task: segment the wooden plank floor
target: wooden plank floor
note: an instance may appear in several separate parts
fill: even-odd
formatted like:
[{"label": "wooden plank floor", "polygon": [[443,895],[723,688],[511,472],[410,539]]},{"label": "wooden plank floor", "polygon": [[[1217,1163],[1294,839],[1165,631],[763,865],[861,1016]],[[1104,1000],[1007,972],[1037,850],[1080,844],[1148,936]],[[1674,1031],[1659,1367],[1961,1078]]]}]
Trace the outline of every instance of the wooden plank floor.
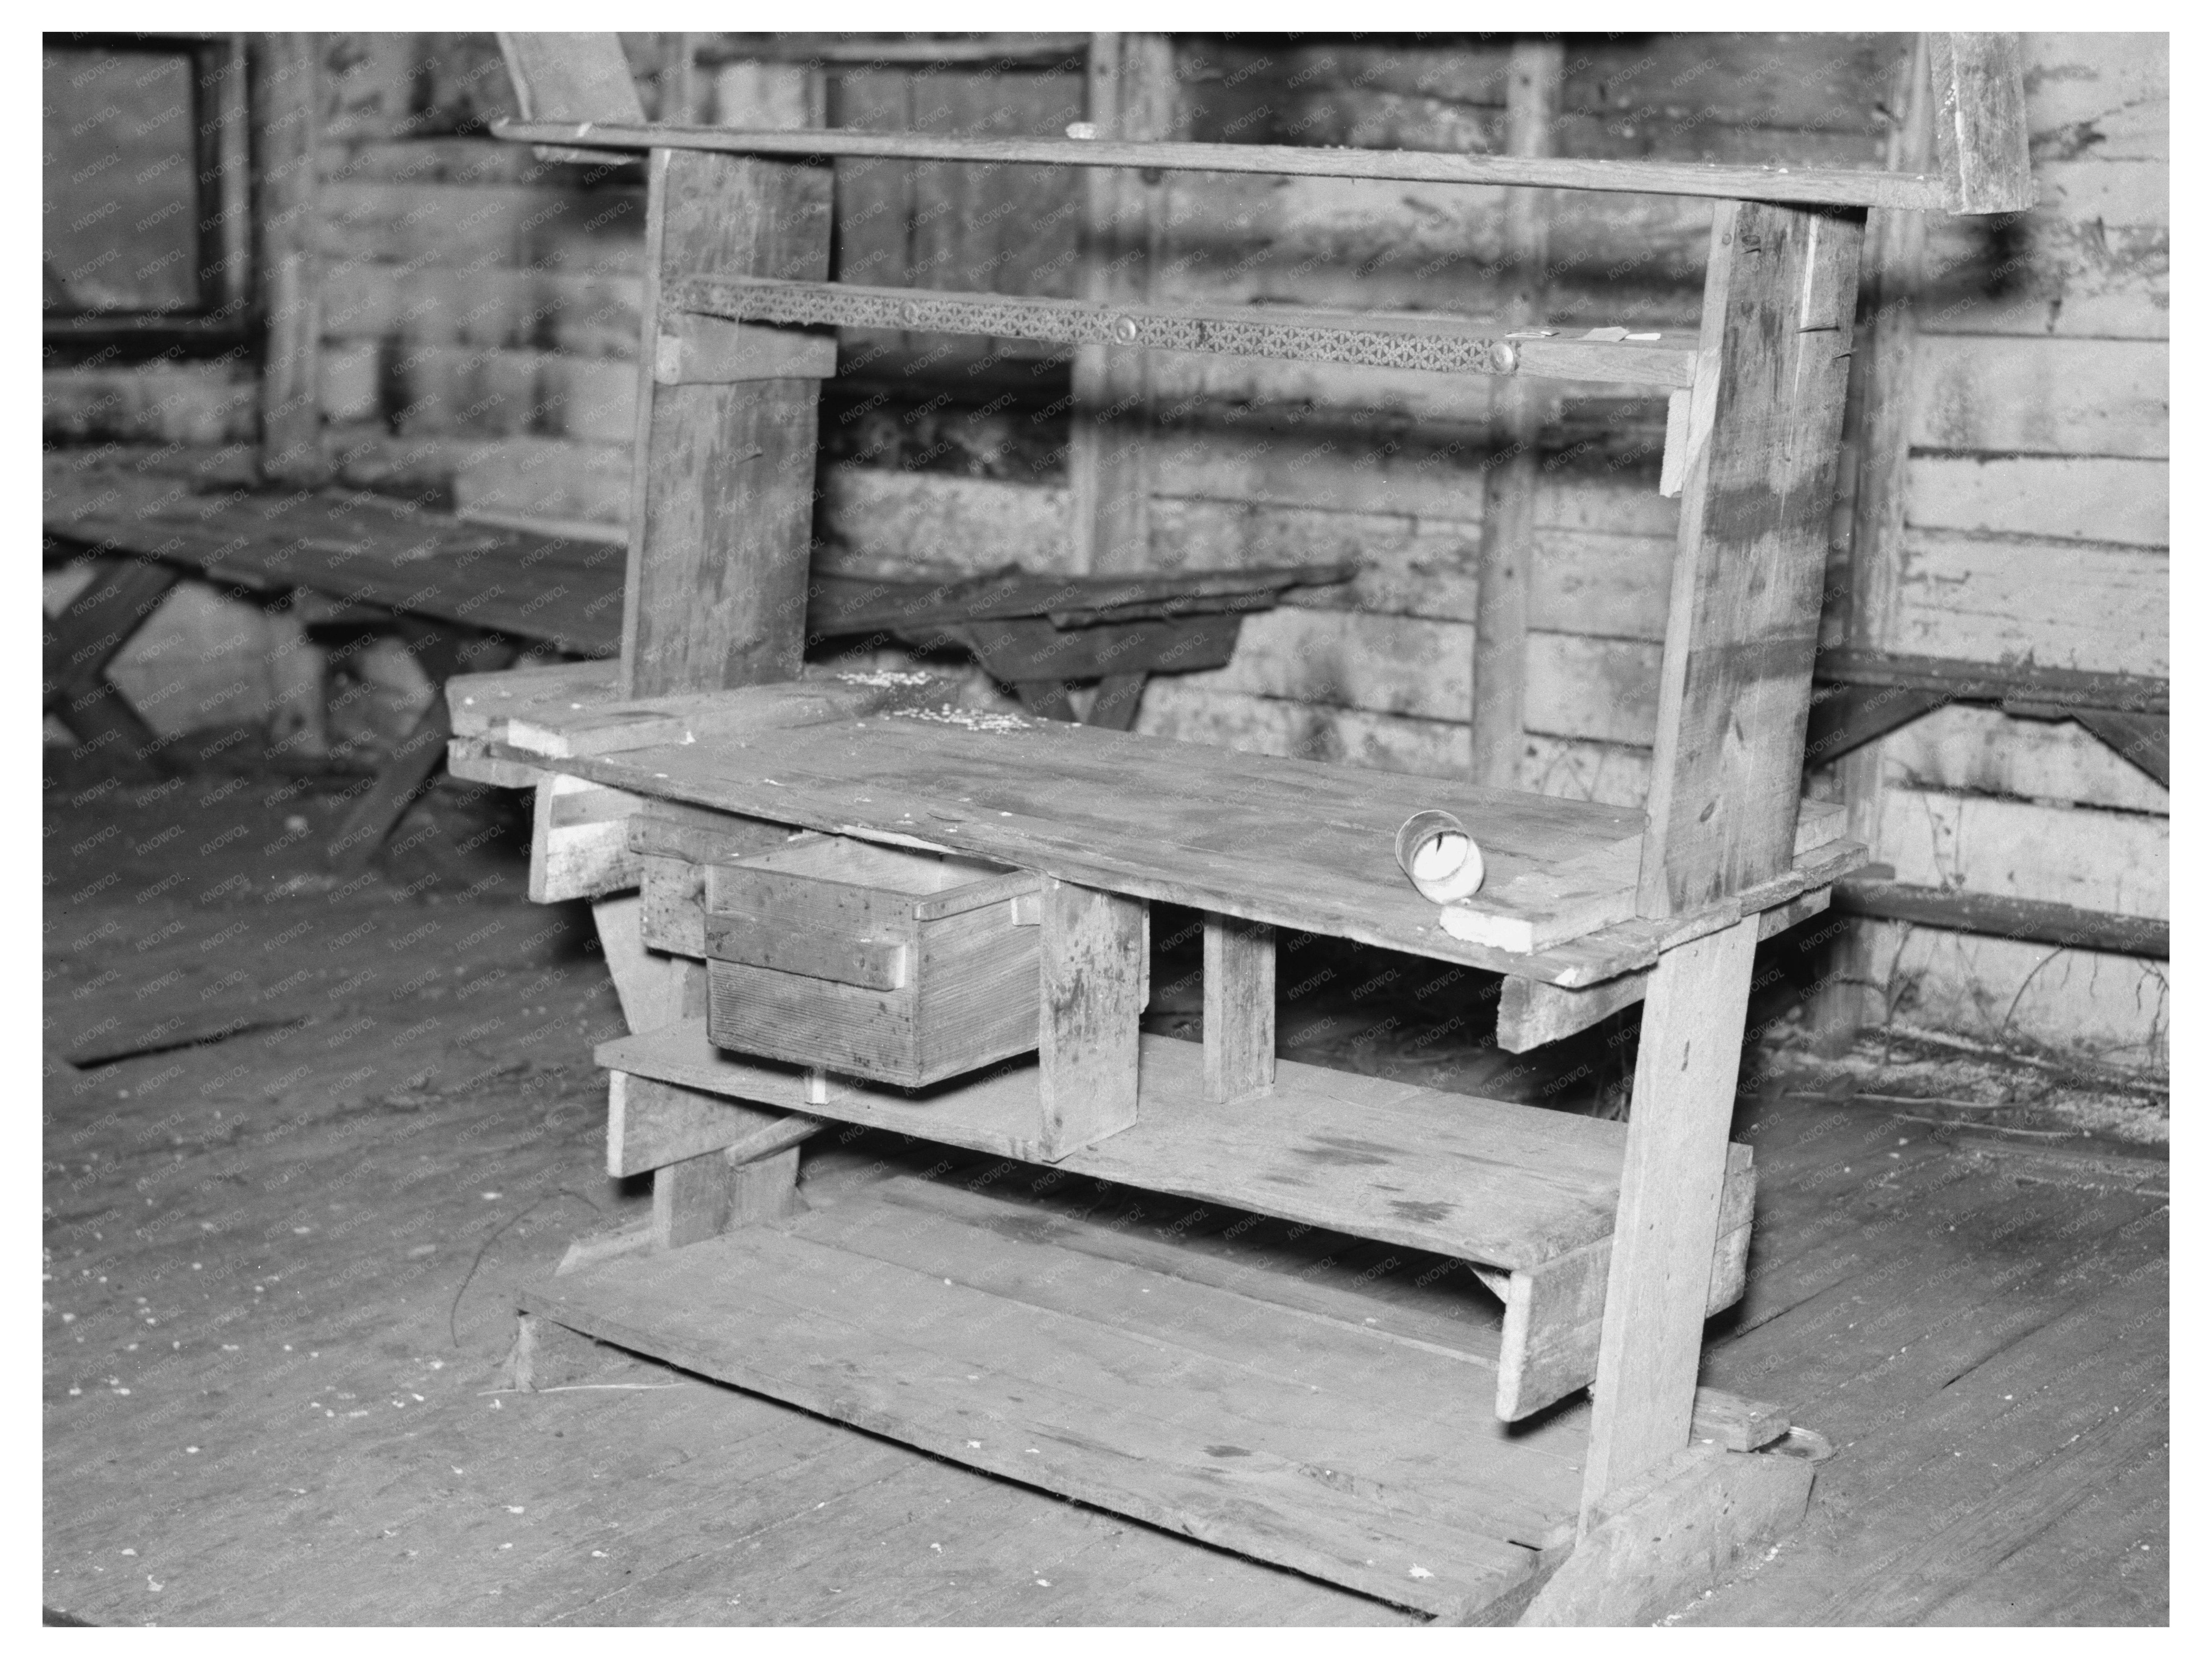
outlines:
[{"label": "wooden plank floor", "polygon": [[[47,1001],[65,1042],[103,999],[152,1032],[239,971],[268,1022],[217,1040],[49,1066],[46,1097],[44,1602],[96,1623],[1392,1624],[1408,1617],[1378,1603],[603,1350],[554,1393],[497,1394],[515,1280],[544,1269],[574,1234],[642,1213],[644,1196],[599,1174],[604,1093],[589,1051],[619,1018],[575,914],[523,904],[517,822],[441,790],[410,821],[397,869],[350,890],[320,874],[313,851],[346,801],[282,781],[203,780],[47,795]],[[1747,1101],[1735,1129],[1758,1152],[1761,1212],[1746,1304],[1717,1322],[1705,1381],[1780,1405],[1836,1440],[1804,1529],[1754,1571],[1678,1615],[1683,1623],[2161,1623],[2167,1609],[2167,1257],[2164,1165],[2029,1137],[1965,1137],[1879,1109],[1778,1097]],[[1228,1222],[1188,1201],[1101,1194],[1118,1225],[1197,1248]],[[1337,1264],[1355,1276],[1402,1252],[1379,1247]],[[224,1023],[182,1021],[173,1041],[216,1037]],[[1370,1282],[1386,1300],[1404,1285],[1405,1261]],[[839,1154],[856,1178],[874,1157],[860,1140]],[[979,1182],[990,1161],[940,1170]]]}]

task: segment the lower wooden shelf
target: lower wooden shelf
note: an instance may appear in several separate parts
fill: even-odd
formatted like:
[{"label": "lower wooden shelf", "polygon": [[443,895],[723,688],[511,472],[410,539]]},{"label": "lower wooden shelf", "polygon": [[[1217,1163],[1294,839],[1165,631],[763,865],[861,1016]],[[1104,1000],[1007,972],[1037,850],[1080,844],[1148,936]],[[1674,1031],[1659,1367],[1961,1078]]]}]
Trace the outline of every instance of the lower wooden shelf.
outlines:
[{"label": "lower wooden shelf", "polygon": [[[1439,1091],[1389,1079],[1279,1060],[1272,1093],[1223,1104],[1205,1099],[1200,1044],[1147,1036],[1141,1040],[1139,1123],[1054,1163],[1066,1171],[1240,1208],[1512,1270],[1532,1269],[1610,1236],[1617,1203],[1626,1124]],[[832,1076],[823,1097],[811,1097],[804,1069],[715,1048],[699,1019],[601,1043],[594,1055],[601,1066],[696,1090],[1028,1161],[1038,1161],[1036,1065],[1027,1056],[930,1090],[909,1091]],[[1717,1268],[1732,1250],[1738,1284],[1756,1182],[1748,1146],[1731,1145]]]},{"label": "lower wooden shelf", "polygon": [[[1271,1094],[1223,1103],[1206,1099],[1199,1044],[1146,1036],[1140,1046],[1138,1123],[1053,1162],[1055,1169],[1484,1264],[1505,1306],[1493,1405],[1500,1419],[1522,1419],[1590,1382],[1595,1375],[1626,1126],[1281,1060]],[[831,1078],[823,1088],[799,1067],[720,1051],[696,1019],[602,1044],[594,1057],[612,1071],[732,1100],[757,1103],[1028,1162],[1038,1162],[1039,1083],[1033,1057],[922,1091]],[[1756,1185],[1748,1147],[1731,1146],[1706,1297],[1708,1313],[1730,1305],[1742,1291]]]},{"label": "lower wooden shelf", "polygon": [[[1496,1363],[1476,1331],[1459,1347],[1406,1311],[1345,1289],[1197,1258],[1104,1225],[1038,1216],[1032,1206],[901,1176],[849,1195],[830,1207],[665,1253],[622,1255],[523,1291],[522,1310],[599,1340],[911,1444],[937,1455],[1447,1620],[1471,1620],[1528,1581],[1573,1534],[1589,1412],[1577,1401],[1520,1427],[1492,1421],[1482,1406]],[[1707,1393],[1700,1401],[1699,1433],[1738,1446],[1787,1431],[1772,1412]],[[1296,1306],[1268,1299],[1267,1281],[1279,1278]]]}]

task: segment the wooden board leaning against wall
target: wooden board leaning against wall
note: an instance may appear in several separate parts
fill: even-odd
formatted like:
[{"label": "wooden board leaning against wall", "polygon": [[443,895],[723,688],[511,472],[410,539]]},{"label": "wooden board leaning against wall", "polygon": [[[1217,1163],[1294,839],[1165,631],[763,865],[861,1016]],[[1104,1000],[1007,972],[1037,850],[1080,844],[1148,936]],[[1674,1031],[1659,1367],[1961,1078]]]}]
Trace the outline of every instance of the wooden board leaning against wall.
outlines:
[{"label": "wooden board leaning against wall", "polygon": [[[2013,222],[1929,218],[1911,362],[1910,444],[1890,648],[2146,674],[2165,673],[2166,88],[2162,51],[2147,37],[2027,36],[2029,106],[2044,204]],[[634,176],[552,163],[453,130],[503,91],[495,71],[470,78],[473,37],[334,37],[324,157],[324,410],[340,466],[356,481],[453,489],[464,503],[618,526],[626,498],[642,204]],[[1445,776],[1468,774],[1486,486],[1506,421],[1492,380],[1160,353],[1146,364],[1146,553],[1164,568],[1358,557],[1359,581],[1251,619],[1228,667],[1153,684],[1140,730]],[[1660,405],[1621,390],[1545,411],[1525,597],[1520,785],[1634,803],[1645,793],[1676,504],[1657,495]],[[2163,915],[2166,793],[2074,726],[1960,706],[1931,714],[1872,750],[1887,779],[1875,854],[1907,880]],[[1339,181],[1170,173],[1143,186],[1148,291],[1156,298],[1494,313],[1508,305],[1507,191],[1462,186],[1359,191]],[[1881,167],[1905,37],[1657,37],[1565,43],[1552,143],[1560,154]],[[1171,121],[1176,136],[1219,141],[1505,149],[1512,46],[1262,45],[1176,37]],[[1881,970],[1899,1018],[1983,1035],[2034,1028],[2125,1060],[2163,1052],[2160,964],[1923,929],[1882,928],[1903,953]],[[1005,477],[951,440],[923,471],[848,461],[826,467],[817,533],[854,562],[1044,565],[1079,556],[1065,471]],[[981,181],[989,197],[940,211],[929,181],[975,169],[842,162],[839,242],[884,268],[860,280],[1070,294],[1081,202],[1047,203],[1016,167]],[[704,119],[957,128],[994,107],[1044,133],[1083,104],[1081,66],[1043,62],[967,87],[974,66],[794,66],[744,60],[740,37],[698,37],[688,58],[690,109]],[[1694,201],[1553,193],[1544,210],[1543,318],[1559,328],[1694,325],[1710,210]],[[923,337],[846,349],[900,350],[922,390],[975,362]],[[678,64],[664,40],[629,38],[649,105]],[[1066,370],[1035,348],[1002,358],[1039,379]],[[418,87],[436,56],[432,104],[460,115],[422,122]],[[1008,225],[1043,224],[1034,249],[1009,254]],[[897,425],[892,404],[858,418]],[[2086,569],[2100,602],[2077,603]]]}]

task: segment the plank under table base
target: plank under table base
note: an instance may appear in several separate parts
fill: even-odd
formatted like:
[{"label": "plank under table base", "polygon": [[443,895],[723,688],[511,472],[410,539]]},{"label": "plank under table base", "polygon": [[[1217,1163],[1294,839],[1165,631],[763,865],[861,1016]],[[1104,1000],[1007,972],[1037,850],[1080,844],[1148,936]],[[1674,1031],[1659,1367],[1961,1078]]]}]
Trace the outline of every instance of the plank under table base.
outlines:
[{"label": "plank under table base", "polygon": [[[1495,1358],[1359,1318],[1358,1292],[1298,1285],[1288,1306],[1200,1264],[1085,1223],[1048,1223],[1018,1204],[903,1176],[799,1217],[772,1220],[667,1254],[628,1254],[587,1264],[522,1291],[522,1314],[1017,1480],[1453,1622],[1491,1623],[1576,1610],[1573,1534],[1589,1412],[1579,1401],[1518,1429],[1489,1420],[1481,1408]],[[1787,1458],[1730,1453],[1713,1445],[1662,1497],[1692,1516],[1733,1514],[1746,1469],[1803,1496],[1810,1469]],[[1599,1578],[1642,1574],[1644,1597],[1692,1599],[1743,1540],[1694,1564],[1638,1553],[1634,1520],[1584,1547],[1611,1552]],[[1741,1421],[1744,1401],[1701,1400],[1701,1424]],[[1611,1621],[1638,1612],[1618,1597],[1589,1613]]]},{"label": "plank under table base", "polygon": [[[702,1021],[688,1020],[600,1045],[595,1057],[633,1087],[639,1078],[735,1103],[856,1124],[1111,1182],[1485,1264],[1501,1272],[1505,1340],[1492,1402],[1500,1419],[1521,1420],[1580,1389],[1593,1378],[1626,1132],[1623,1125],[1286,1061],[1279,1062],[1271,1093],[1210,1100],[1200,1045],[1154,1036],[1140,1040],[1137,1121],[1092,1144],[1052,1156],[1038,1137],[1039,1068],[1019,1061],[917,1092],[834,1077],[817,1082],[801,1067],[750,1060],[714,1048]],[[1748,1147],[1729,1148],[1717,1232],[1711,1241],[1705,1311],[1718,1311],[1741,1295],[1756,1182]]]}]

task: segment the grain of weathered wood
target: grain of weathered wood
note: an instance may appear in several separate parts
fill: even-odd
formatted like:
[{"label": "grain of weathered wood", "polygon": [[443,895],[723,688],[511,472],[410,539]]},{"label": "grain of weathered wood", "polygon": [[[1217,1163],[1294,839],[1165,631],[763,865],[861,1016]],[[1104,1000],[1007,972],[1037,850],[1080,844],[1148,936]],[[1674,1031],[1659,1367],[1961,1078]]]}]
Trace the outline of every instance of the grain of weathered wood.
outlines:
[{"label": "grain of weathered wood", "polygon": [[[1547,415],[1547,400],[1518,378],[1504,401],[1501,436],[1504,454],[1494,458],[1484,475],[1480,566],[1477,586],[1470,735],[1474,780],[1498,788],[1516,787],[1524,738],[1527,634],[1540,477],[1536,447]],[[1516,41],[1510,51],[1506,93],[1507,148],[1515,156],[1545,157],[1555,152],[1554,129],[1564,75],[1564,48],[1556,41]],[[1506,203],[1507,320],[1522,330],[1543,319],[1550,198],[1545,191],[1514,191]]]},{"label": "grain of weathered wood", "polygon": [[1936,33],[1927,36],[1936,104],[1935,133],[1937,160],[1946,181],[1944,206],[1960,214],[2013,213],[2034,207],[2039,195],[2030,166],[2028,124],[2020,35],[1997,33]]},{"label": "grain of weathered wood", "polygon": [[1589,1449],[1583,1473],[1582,1531],[1587,1536],[1606,1498],[1668,1461],[1686,1445],[1728,1155],[1727,1147],[1758,922],[1748,919],[1662,956],[1648,994],[1608,1269]]},{"label": "grain of weathered wood", "polygon": [[1650,817],[1639,880],[1639,910],[1650,916],[1694,909],[1779,872],[1790,858],[1853,322],[1863,216],[1738,202],[1715,209],[1698,372],[1716,388],[1713,422],[1706,446],[1692,457],[1684,496],[1665,649]]},{"label": "grain of weathered wood", "polygon": [[[852,1202],[787,1228],[763,1228],[686,1253],[612,1261],[528,1292],[532,1313],[953,1459],[1403,1603],[1455,1613],[1480,1605],[1526,1574],[1532,1555],[1500,1534],[1540,1529],[1573,1506],[1571,1430],[1559,1447],[1469,1435],[1402,1437],[1397,1422],[1425,1420],[1457,1405],[1469,1367],[1440,1355],[1404,1356],[1400,1415],[1370,1411],[1375,1344],[1308,1321],[1285,1333],[1307,1368],[1326,1365],[1327,1387],[1284,1376],[1285,1356],[1265,1368],[1206,1351],[1202,1332],[1251,1309],[1244,1297],[1115,1264],[1036,1249],[908,1209],[896,1213],[907,1241],[867,1241],[896,1261],[841,1248],[839,1236],[866,1224]],[[1184,1313],[1176,1334],[1147,1335],[1123,1311],[1157,1301]],[[1469,1518],[1468,1498],[1492,1491],[1495,1509]],[[1193,1399],[1218,1401],[1218,1409],[1193,1414]]]},{"label": "grain of weathered wood", "polygon": [[836,373],[836,343],[831,337],[732,323],[724,319],[681,313],[663,316],[655,344],[654,378],[659,385],[724,384],[756,380],[829,379]]},{"label": "grain of weathered wood", "polygon": [[1037,1018],[1040,1146],[1045,1160],[1054,1162],[1126,1129],[1138,1121],[1139,1094],[1139,1025],[1148,997],[1149,907],[1140,901],[1049,878],[1044,883],[1037,949],[1040,1003]]},{"label": "grain of weathered wood", "polygon": [[1651,1477],[1615,1494],[1613,1504],[1577,1540],[1573,1553],[1540,1589],[1517,1622],[1530,1626],[1644,1626],[1692,1601],[1762,1548],[1794,1529],[1805,1514],[1814,1479],[1813,1465],[1802,1459],[1698,1448],[1684,1453]]},{"label": "grain of weathered wood", "polygon": [[[1078,347],[1072,368],[1068,465],[1068,539],[1073,568],[1094,572],[1139,570],[1150,566],[1152,357],[1091,343]],[[1079,291],[1086,300],[1109,304],[1146,299],[1160,250],[1163,190],[1158,175],[1100,170],[1086,173],[1082,181],[1084,215],[1078,241]],[[1158,141],[1175,137],[1176,81],[1172,46],[1163,33],[1107,33],[1092,36],[1085,67],[1085,118],[1102,137],[1120,141]]]},{"label": "grain of weathered wood", "polygon": [[[558,762],[562,771],[652,795],[897,845],[964,854],[1131,895],[1567,984],[1585,984],[1653,963],[1662,939],[1686,938],[1786,899],[1864,860],[1843,848],[1759,885],[1757,901],[1735,899],[1683,918],[1631,925],[1632,870],[1614,863],[1634,850],[1632,810],[1275,759],[1058,723],[946,710],[782,730],[755,726],[743,743],[720,739]],[[1453,811],[1474,829],[1493,875],[1471,910],[1499,932],[1490,942],[1454,938],[1397,871],[1390,842],[1407,816],[1431,806]],[[762,692],[748,690],[729,705],[741,712]]]},{"label": "grain of weathered wood", "polygon": [[723,1097],[614,1070],[609,1073],[606,1173],[617,1178],[642,1174],[713,1152],[738,1152],[737,1162],[750,1162],[789,1145],[822,1127],[817,1120],[743,1105]]},{"label": "grain of weathered wood", "polygon": [[786,1217],[804,1206],[795,1188],[800,1149],[793,1145],[760,1158],[734,1162],[729,1151],[714,1151],[654,1169],[652,1229],[654,1249],[664,1251],[682,1249],[738,1228]]},{"label": "grain of weathered wood", "polygon": [[1208,1100],[1224,1101],[1267,1092],[1273,1086],[1275,1068],[1276,960],[1274,929],[1211,915],[1205,919],[1203,941],[1204,1045],[1206,1091]]},{"label": "grain of weathered wood", "polygon": [[548,774],[538,785],[534,804],[528,891],[533,902],[548,903],[578,898],[593,898],[636,887],[641,876],[637,859],[629,848],[625,819],[644,804],[644,798],[621,790],[596,787],[573,777]]},{"label": "grain of weathered wood", "polygon": [[680,1010],[669,1007],[671,964],[665,956],[655,954],[643,927],[643,897],[634,891],[598,896],[592,901],[592,918],[602,955],[613,981],[626,1023],[633,1032],[652,1030],[679,1016]]},{"label": "grain of weathered wood", "polygon": [[[623,684],[626,696],[646,696],[791,679],[797,674],[803,641],[811,516],[817,386],[806,380],[665,386],[657,382],[652,353],[641,354],[631,526],[623,616]],[[656,150],[650,161],[643,323],[647,340],[657,340],[667,320],[664,290],[684,272],[708,268],[803,280],[827,276],[830,243],[830,176],[825,170],[790,164]]]},{"label": "grain of weathered wood", "polygon": [[1036,877],[834,837],[803,837],[780,849],[706,866],[702,939],[710,963],[714,1036],[724,1047],[913,1089],[1030,1050],[1038,1043],[1038,934],[1019,904],[1036,896]]},{"label": "grain of weathered wood", "polygon": [[[1588,1385],[1596,1377],[1613,1240],[1601,1240],[1511,1275],[1505,1288],[1495,1413],[1501,1420],[1519,1420]],[[1708,1316],[1733,1304],[1742,1294],[1756,1185],[1748,1148],[1730,1146],[1704,1307]]]},{"label": "grain of weathered wood", "polygon": [[[1066,1172],[1253,1210],[1350,1234],[1510,1268],[1531,1266],[1607,1236],[1613,1217],[1625,1130],[1621,1125],[1279,1060],[1271,1096],[1223,1103],[1206,1102],[1200,1045],[1149,1036],[1140,1042],[1140,1112],[1135,1126],[1054,1162]],[[921,1098],[890,1087],[833,1077],[825,1099],[808,1100],[804,1072],[715,1048],[700,1020],[614,1041],[594,1051],[599,1064],[710,1092],[1030,1162],[1043,1161],[1037,1133],[1039,1082],[1033,1066],[995,1067]],[[1381,1162],[1354,1162],[1349,1151]]]},{"label": "grain of weathered wood", "polygon": [[606,33],[501,33],[497,38],[525,118],[550,121],[642,121],[644,106],[617,35]]}]

